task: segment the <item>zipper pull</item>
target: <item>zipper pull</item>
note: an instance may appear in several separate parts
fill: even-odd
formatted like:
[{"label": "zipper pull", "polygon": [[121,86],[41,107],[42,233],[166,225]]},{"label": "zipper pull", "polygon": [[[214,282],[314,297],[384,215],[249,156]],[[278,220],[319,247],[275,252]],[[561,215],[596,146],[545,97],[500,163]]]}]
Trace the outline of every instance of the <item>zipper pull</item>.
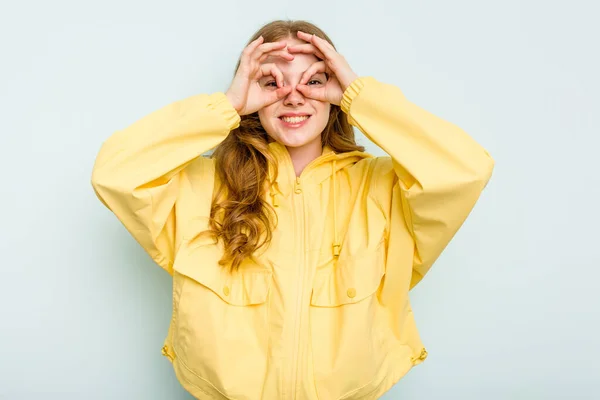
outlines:
[{"label": "zipper pull", "polygon": [[295,186],[295,190],[294,190],[296,194],[298,194],[302,193],[302,191],[300,179],[299,177],[296,177]]}]

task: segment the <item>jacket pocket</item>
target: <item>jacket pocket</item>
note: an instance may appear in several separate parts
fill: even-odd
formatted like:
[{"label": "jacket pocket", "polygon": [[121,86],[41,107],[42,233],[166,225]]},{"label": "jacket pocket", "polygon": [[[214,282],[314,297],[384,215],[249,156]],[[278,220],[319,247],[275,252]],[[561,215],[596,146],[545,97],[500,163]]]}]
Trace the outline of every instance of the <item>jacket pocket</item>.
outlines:
[{"label": "jacket pocket", "polygon": [[193,257],[197,262],[176,263],[174,269],[179,273],[206,287],[227,304],[237,306],[246,306],[262,304],[266,302],[272,278],[272,272],[253,261],[248,260],[241,265],[239,271],[229,272],[228,267],[218,265],[221,255],[219,246],[215,244],[210,244],[192,249]]},{"label": "jacket pocket", "polygon": [[315,384],[319,399],[357,398],[367,395],[378,388],[382,380],[381,371],[386,359],[387,351],[384,331],[385,313],[377,295],[385,270],[385,242],[381,241],[377,248],[367,250],[362,253],[330,261],[319,267],[314,279],[310,310],[312,354]]},{"label": "jacket pocket", "polygon": [[178,291],[173,345],[183,378],[195,388],[201,388],[208,393],[217,391],[229,398],[244,399],[257,399],[261,396],[266,370],[268,347],[268,308],[272,274],[270,267],[260,261],[246,260],[237,272],[230,272],[228,267],[217,264],[222,255],[221,246],[213,241],[195,238],[193,243],[185,240],[174,265],[174,286]]},{"label": "jacket pocket", "polygon": [[353,257],[349,256],[336,262],[333,258],[323,266],[318,269],[314,280],[311,301],[311,305],[322,307],[334,307],[359,302],[373,295],[380,285],[384,272],[384,241],[381,241],[376,250],[370,250],[364,254]]}]

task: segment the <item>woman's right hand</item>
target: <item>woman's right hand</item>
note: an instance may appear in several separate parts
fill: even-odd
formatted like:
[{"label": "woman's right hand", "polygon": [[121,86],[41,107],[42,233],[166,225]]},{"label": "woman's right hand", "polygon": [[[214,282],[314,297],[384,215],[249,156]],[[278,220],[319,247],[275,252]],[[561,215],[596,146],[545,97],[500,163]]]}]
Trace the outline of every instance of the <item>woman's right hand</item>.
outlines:
[{"label": "woman's right hand", "polygon": [[[262,44],[264,40],[262,36],[249,44],[243,51],[239,67],[229,88],[225,94],[240,116],[253,113],[285,97],[291,90],[291,86],[283,86],[283,74],[274,63],[261,63],[269,56],[281,58],[288,61],[294,60],[294,56],[287,51],[285,42],[275,42]],[[260,88],[259,79],[270,76],[275,79],[277,87],[272,90]]]}]

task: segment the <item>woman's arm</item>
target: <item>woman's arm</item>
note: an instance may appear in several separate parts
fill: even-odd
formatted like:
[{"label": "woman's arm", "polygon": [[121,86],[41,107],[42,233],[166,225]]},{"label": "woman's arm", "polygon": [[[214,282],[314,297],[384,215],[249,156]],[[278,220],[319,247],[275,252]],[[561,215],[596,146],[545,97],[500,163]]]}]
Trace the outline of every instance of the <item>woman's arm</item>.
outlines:
[{"label": "woman's arm", "polygon": [[[238,125],[241,118],[223,93],[199,94],[170,104],[146,116],[124,129],[116,132],[105,141],[97,156],[92,175],[92,185],[98,197],[117,217],[137,241],[160,266],[171,273],[174,254],[175,222],[174,207],[179,191],[179,183],[185,176],[185,167],[204,153],[219,144]],[[212,194],[212,187],[206,191]]]},{"label": "woman's arm", "polygon": [[392,85],[381,83],[370,77],[355,79],[344,92],[341,107],[348,115],[350,123],[358,128],[371,140],[392,157],[387,170],[393,169],[393,179],[385,181],[386,166],[384,159],[374,178],[376,185],[385,186],[374,191],[387,195],[393,202],[400,203],[403,216],[415,244],[414,265],[411,284],[412,289],[428,271],[468,216],[492,174],[494,161],[484,148],[457,126],[438,117],[409,102],[398,88]]},{"label": "woman's arm", "polygon": [[[186,180],[186,167],[196,159],[200,162],[213,162],[197,157],[213,148],[226,138],[230,131],[238,127],[241,120],[240,115],[250,114],[285,97],[292,89],[288,86],[283,86],[282,74],[274,63],[260,64],[270,56],[290,60],[295,58],[284,50],[286,42],[265,43],[262,36],[249,44],[242,53],[239,66],[227,93],[200,94],[173,103],[148,115],[125,129],[114,133],[103,145],[97,157],[92,176],[92,184],[98,197],[118,217],[128,230],[158,264],[171,274],[176,242],[175,204],[180,190],[180,181]],[[278,88],[272,91],[262,91],[256,84],[262,77],[271,75],[276,79]],[[215,173],[212,165],[198,165],[193,179],[200,180],[208,173]],[[207,190],[208,195],[212,194],[213,184],[212,175]]]}]

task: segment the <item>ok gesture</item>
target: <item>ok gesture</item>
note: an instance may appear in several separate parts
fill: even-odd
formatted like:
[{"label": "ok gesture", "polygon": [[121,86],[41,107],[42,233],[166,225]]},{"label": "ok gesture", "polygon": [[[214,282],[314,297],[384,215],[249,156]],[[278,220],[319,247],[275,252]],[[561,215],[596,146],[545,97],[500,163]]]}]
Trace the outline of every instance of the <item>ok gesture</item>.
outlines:
[{"label": "ok gesture", "polygon": [[[318,36],[299,31],[297,35],[299,39],[308,43],[288,46],[288,50],[290,54],[298,53],[313,54],[321,60],[315,63],[307,69],[301,78],[297,88],[304,96],[321,101],[325,101],[335,105],[340,105],[343,93],[346,89],[358,76],[351,68],[343,56],[339,54],[331,44]],[[328,79],[325,85],[315,87],[306,85],[310,78],[317,73],[324,73],[328,75]]]}]

